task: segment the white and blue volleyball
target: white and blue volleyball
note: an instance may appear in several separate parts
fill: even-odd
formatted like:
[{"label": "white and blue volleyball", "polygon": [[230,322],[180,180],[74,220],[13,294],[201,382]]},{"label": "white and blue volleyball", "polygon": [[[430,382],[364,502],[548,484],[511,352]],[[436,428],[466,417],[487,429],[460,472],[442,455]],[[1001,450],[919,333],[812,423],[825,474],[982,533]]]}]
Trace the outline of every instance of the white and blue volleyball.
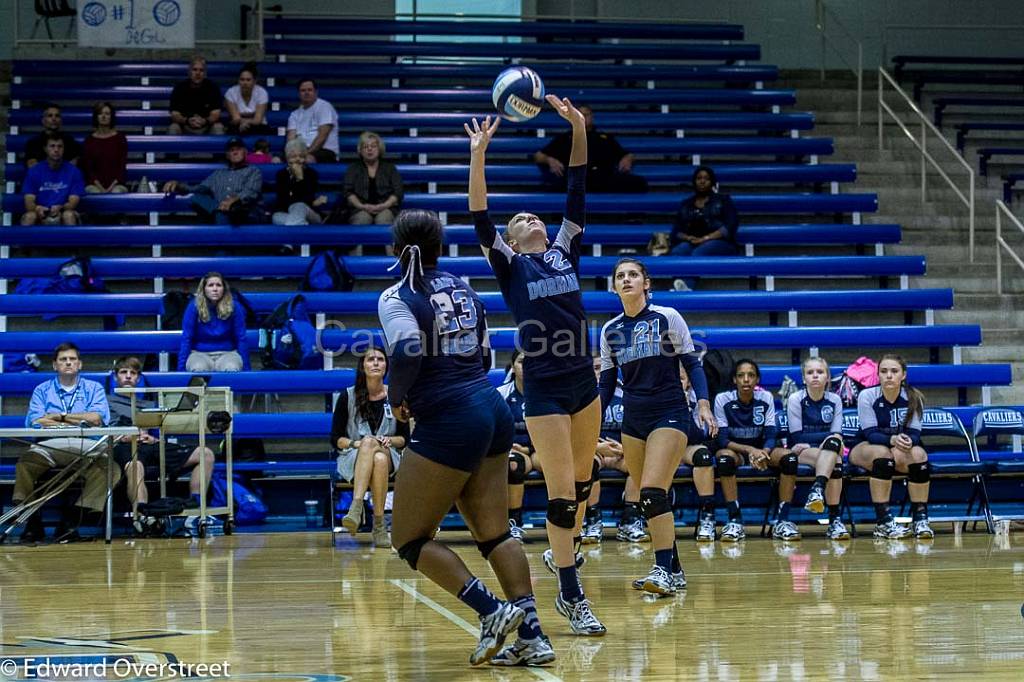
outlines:
[{"label": "white and blue volleyball", "polygon": [[503,118],[517,122],[522,122],[533,118],[540,112],[544,102],[544,85],[538,74],[528,67],[515,66],[502,71],[495,80],[492,89],[492,100],[498,112]]}]

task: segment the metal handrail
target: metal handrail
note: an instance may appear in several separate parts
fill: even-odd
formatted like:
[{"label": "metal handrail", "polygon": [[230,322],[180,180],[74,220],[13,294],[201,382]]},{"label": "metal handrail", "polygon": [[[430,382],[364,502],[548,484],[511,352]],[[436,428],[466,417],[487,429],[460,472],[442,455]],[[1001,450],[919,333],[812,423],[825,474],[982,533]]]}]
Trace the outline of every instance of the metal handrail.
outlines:
[{"label": "metal handrail", "polygon": [[1024,225],[1010,210],[1002,200],[996,200],[996,223],[995,232],[996,254],[996,286],[998,295],[1003,295],[1002,274],[1002,251],[1005,249],[1009,256],[1017,263],[1020,268],[1024,270],[1024,260],[1014,252],[1010,246],[1002,237],[1002,214],[1004,213],[1019,230],[1024,234]]},{"label": "metal handrail", "polygon": [[[889,114],[907,137],[921,152],[921,195],[922,205],[927,199],[927,160],[965,205],[969,213],[969,262],[974,263],[975,241],[975,190],[974,169],[949,142],[885,69],[880,66],[878,82],[878,150],[883,151],[883,136],[884,122],[883,111]],[[967,196],[961,189],[948,175],[929,152],[927,143],[930,130],[960,165],[966,169],[969,179],[969,186]],[[920,141],[884,99],[884,85],[886,80],[920,121]]]},{"label": "metal handrail", "polygon": [[[863,81],[863,43],[855,37],[826,5],[824,0],[816,0],[815,4],[816,14],[815,24],[821,38],[821,64],[820,73],[821,81],[825,82],[825,65],[827,53],[827,47],[831,49],[852,72],[857,80],[857,92],[856,123],[859,128],[862,123]],[[855,68],[838,49],[829,42],[826,33],[826,17],[830,18],[828,26],[835,25],[845,34],[846,39],[855,43],[857,48],[857,64]]]}]

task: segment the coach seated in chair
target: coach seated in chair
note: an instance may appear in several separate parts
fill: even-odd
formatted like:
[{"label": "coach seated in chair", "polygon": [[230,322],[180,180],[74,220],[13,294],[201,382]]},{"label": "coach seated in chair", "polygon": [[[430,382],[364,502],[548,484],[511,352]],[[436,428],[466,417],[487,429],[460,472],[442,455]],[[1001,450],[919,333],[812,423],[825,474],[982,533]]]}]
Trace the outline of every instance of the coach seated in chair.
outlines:
[{"label": "coach seated in chair", "polygon": [[[132,461],[131,443],[123,438],[114,448],[114,457],[119,466],[123,467],[127,483],[127,496],[132,505],[148,503],[149,499],[145,479],[146,467],[159,468],[159,439],[149,432],[143,431],[139,435],[136,460]],[[204,479],[209,486],[214,466],[214,453],[208,448],[169,442],[165,444],[165,475],[172,481],[185,471],[191,471],[190,484],[190,500],[187,506],[198,507],[200,500],[201,472],[198,466],[201,458],[205,471]],[[112,377],[115,388],[137,388],[142,378],[142,364],[138,358],[124,355],[115,362]],[[130,395],[117,394],[111,390],[107,397],[110,409],[112,426],[132,426],[133,420]],[[142,517],[136,524],[136,531],[145,535],[155,524],[156,520],[151,517]],[[136,396],[136,407],[152,406],[151,401],[143,400]]]},{"label": "coach seated in chair", "polygon": [[[601,132],[595,128],[593,109],[585,104],[577,107],[584,116],[587,134],[588,151],[587,192],[647,193],[648,187],[647,179],[633,173],[634,156],[621,146],[612,134]],[[572,145],[572,132],[565,132],[556,136],[543,148],[534,154],[534,160],[540,168],[545,186],[549,191],[565,192],[566,188],[565,168],[568,164]]]},{"label": "coach seated in chair", "polygon": [[244,141],[237,137],[231,137],[226,144],[227,167],[216,170],[196,186],[173,180],[166,182],[163,189],[165,194],[192,193],[192,205],[200,216],[216,224],[258,224],[264,222],[265,217],[260,206],[262,191],[262,175],[258,167],[249,165],[246,160],[247,151]]},{"label": "coach seated in chair", "polygon": [[[58,376],[39,385],[33,391],[25,421],[26,427],[36,427],[44,430],[66,428],[67,436],[47,438],[30,447],[16,464],[16,478],[12,501],[19,505],[30,498],[40,477],[49,470],[79,463],[81,456],[102,445],[94,439],[74,436],[78,427],[100,427],[108,424],[110,419],[109,406],[101,383],[79,377],[82,366],[79,350],[73,343],[66,342],[56,346],[53,367]],[[107,495],[107,459],[105,454],[90,456],[91,462],[83,469],[84,489],[78,501],[79,510],[68,517],[75,522],[97,520],[104,507]],[[26,544],[44,541],[45,535],[41,515],[37,512],[28,521],[20,541]],[[65,520],[57,529],[55,539],[59,542],[72,542],[80,539],[77,529]],[[120,471],[114,469],[113,484],[120,480]]]}]

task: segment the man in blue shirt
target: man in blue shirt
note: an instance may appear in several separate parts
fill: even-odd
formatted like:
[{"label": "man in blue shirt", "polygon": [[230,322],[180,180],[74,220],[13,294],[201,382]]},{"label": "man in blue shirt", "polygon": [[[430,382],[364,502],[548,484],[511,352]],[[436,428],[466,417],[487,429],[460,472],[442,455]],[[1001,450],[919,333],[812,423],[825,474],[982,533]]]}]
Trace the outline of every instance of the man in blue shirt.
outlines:
[{"label": "man in blue shirt", "polygon": [[84,179],[79,169],[71,163],[64,161],[64,139],[58,134],[49,134],[46,141],[46,162],[36,164],[27,171],[23,186],[25,212],[21,219],[21,225],[28,226],[39,224],[54,225],[76,225],[80,223],[80,217],[76,209],[85,190]]},{"label": "man in blue shirt", "polygon": [[[102,384],[79,377],[82,365],[78,348],[73,343],[65,342],[55,348],[53,367],[58,375],[36,387],[33,391],[25,421],[26,427],[36,427],[42,430],[68,428],[69,437],[48,438],[33,445],[16,463],[16,480],[12,499],[15,504],[20,504],[31,496],[37,480],[48,470],[74,464],[87,455],[92,461],[83,472],[84,488],[77,504],[82,508],[82,515],[89,511],[102,512],[107,497],[106,454],[96,454],[95,449],[101,446],[99,441],[73,436],[78,426],[96,427],[108,424],[110,419],[109,408]],[[29,521],[21,537],[21,543],[34,543],[44,539],[45,533],[40,515],[36,514]],[[58,541],[67,542],[78,539],[77,530],[65,528],[63,522],[55,537]],[[121,472],[115,467],[113,481],[115,485],[120,480]]]}]

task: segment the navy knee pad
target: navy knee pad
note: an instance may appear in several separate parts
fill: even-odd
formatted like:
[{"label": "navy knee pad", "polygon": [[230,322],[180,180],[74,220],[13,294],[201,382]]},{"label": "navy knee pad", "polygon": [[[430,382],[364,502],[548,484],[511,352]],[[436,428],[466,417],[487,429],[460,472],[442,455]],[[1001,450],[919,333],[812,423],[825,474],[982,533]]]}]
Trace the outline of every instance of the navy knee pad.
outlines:
[{"label": "navy knee pad", "polygon": [[548,500],[547,511],[547,520],[557,527],[571,529],[575,528],[576,516],[579,504],[577,501],[560,498],[556,498]]},{"label": "navy knee pad", "polygon": [[512,537],[509,531],[506,530],[504,533],[493,539],[486,541],[476,543],[479,550],[485,560],[489,557],[490,553],[500,545]]},{"label": "navy knee pad", "polygon": [[796,455],[791,453],[782,457],[778,467],[781,474],[791,476],[796,476],[798,472],[799,462],[799,457]]},{"label": "navy knee pad", "polygon": [[930,482],[930,474],[931,470],[929,461],[924,462],[908,464],[908,481],[921,484]]},{"label": "navy knee pad", "polygon": [[646,487],[641,489],[640,494],[640,506],[642,515],[648,520],[673,511],[666,491],[660,488]]},{"label": "navy knee pad", "polygon": [[871,472],[871,477],[881,480],[891,480],[895,471],[895,464],[894,460],[887,458],[877,458],[873,460]]},{"label": "navy knee pad", "polygon": [[[522,454],[516,453],[509,454],[509,461],[508,482],[511,484],[523,484],[526,478],[525,463],[525,458]],[[512,463],[515,463],[515,468],[511,467]]]},{"label": "navy knee pad", "polygon": [[737,469],[736,460],[731,456],[721,455],[716,458],[718,476],[723,477],[731,477],[736,475]]},{"label": "navy knee pad", "polygon": [[834,434],[829,436],[820,444],[819,449],[821,450],[833,452],[841,454],[843,447],[843,443],[840,436]]},{"label": "navy knee pad", "polygon": [[836,463],[830,476],[831,479],[842,479],[844,476],[844,467],[842,461]]},{"label": "navy knee pad", "polygon": [[705,446],[700,446],[692,455],[693,468],[702,467],[708,467],[713,466],[714,461],[709,449]]},{"label": "navy knee pad", "polygon": [[589,498],[593,483],[593,478],[586,481],[576,481],[575,485],[576,503],[585,503]]},{"label": "navy knee pad", "polygon": [[406,561],[414,571],[416,570],[419,556],[423,546],[431,539],[425,537],[415,539],[408,542],[398,549],[398,554],[399,558]]}]

